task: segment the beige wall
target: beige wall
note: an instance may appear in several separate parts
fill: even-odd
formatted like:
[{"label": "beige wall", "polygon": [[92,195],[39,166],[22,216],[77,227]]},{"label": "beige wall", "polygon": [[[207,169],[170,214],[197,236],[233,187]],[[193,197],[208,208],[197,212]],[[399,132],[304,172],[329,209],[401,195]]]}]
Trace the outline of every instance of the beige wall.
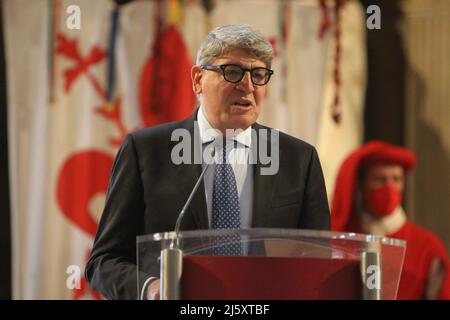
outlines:
[{"label": "beige wall", "polygon": [[440,236],[450,253],[450,64],[448,60],[450,56],[450,0],[403,0],[404,21],[401,25],[404,36],[404,42],[406,58],[406,142],[409,147],[416,151],[418,158],[418,166],[414,174],[409,179],[407,210],[412,220],[430,229]]}]

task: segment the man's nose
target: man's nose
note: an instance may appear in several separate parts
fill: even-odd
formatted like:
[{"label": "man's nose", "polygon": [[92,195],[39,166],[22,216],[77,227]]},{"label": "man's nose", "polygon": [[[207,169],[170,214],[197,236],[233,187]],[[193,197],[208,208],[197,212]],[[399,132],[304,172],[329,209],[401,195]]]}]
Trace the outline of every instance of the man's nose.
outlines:
[{"label": "man's nose", "polygon": [[255,89],[255,85],[252,83],[251,76],[250,72],[246,71],[242,79],[238,84],[238,88],[240,88],[247,93],[250,93],[254,91]]}]

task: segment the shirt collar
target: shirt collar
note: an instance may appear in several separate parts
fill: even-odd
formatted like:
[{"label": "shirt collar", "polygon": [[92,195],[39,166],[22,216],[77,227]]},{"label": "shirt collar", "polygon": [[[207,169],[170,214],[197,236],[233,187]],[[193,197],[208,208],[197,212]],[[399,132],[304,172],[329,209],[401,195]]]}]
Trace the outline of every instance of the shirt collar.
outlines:
[{"label": "shirt collar", "polygon": [[[203,110],[201,105],[198,112],[197,118],[199,129],[200,139],[203,144],[208,143],[212,141],[219,135],[221,135],[220,131],[214,129],[209,122],[206,117]],[[231,139],[247,147],[251,147],[252,138],[251,129],[250,125],[248,128],[236,135],[230,138]]]}]

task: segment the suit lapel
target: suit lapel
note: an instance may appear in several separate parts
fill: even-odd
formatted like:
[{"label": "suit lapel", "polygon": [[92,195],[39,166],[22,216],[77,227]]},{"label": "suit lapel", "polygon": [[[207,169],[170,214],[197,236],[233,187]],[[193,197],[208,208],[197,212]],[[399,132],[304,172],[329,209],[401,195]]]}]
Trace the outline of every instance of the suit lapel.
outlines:
[{"label": "suit lapel", "polygon": [[[258,150],[261,143],[266,143],[270,147],[270,135],[261,135],[260,129],[263,127],[255,123],[252,128],[256,131],[256,141],[252,141],[252,155],[253,159],[257,159],[255,164],[253,166],[253,209],[252,228],[259,228],[267,226],[267,220],[269,216],[269,212],[271,209],[274,181],[276,175],[261,175],[261,168],[263,167],[258,154]],[[266,132],[270,133],[267,129]]]},{"label": "suit lapel", "polygon": [[[204,183],[202,182],[196,192],[186,212],[185,223],[181,223],[181,229],[189,228],[187,222],[193,220],[196,229],[208,229],[208,221],[205,195],[204,188]],[[183,207],[193,189],[195,184],[201,173],[202,169],[202,165],[193,163],[193,159],[191,159],[193,164],[186,164],[174,165],[175,167],[177,179],[174,184],[179,186],[182,196],[182,205]],[[198,109],[191,117],[187,119],[183,128],[188,130],[190,132],[191,142],[191,150],[194,150],[192,154],[202,151],[198,134],[194,135],[195,126],[194,125]],[[171,141],[170,146],[170,150],[172,150],[173,146],[179,142],[176,141]]]}]

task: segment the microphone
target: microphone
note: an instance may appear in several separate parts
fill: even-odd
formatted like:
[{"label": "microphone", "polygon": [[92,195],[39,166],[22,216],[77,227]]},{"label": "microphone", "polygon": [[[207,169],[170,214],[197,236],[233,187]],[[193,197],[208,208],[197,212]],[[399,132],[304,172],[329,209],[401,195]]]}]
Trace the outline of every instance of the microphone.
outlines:
[{"label": "microphone", "polygon": [[[179,214],[175,225],[175,229],[174,230],[176,235],[176,239],[178,240],[178,237],[181,225],[181,223],[185,215],[186,211],[190,204],[198,188],[203,180],[203,178],[206,172],[214,161],[213,161],[215,157],[215,148],[217,144],[214,140],[210,141],[206,147],[207,148],[212,148],[212,152],[210,161],[206,162],[206,164],[195,184],[185,204]],[[173,248],[174,244],[173,240],[170,247]],[[176,244],[178,248],[178,244],[179,245],[178,241],[177,242]]]},{"label": "microphone", "polygon": [[[209,168],[213,162],[214,161],[209,161],[211,162],[206,163],[205,167],[202,171],[193,189],[190,194],[177,219],[174,231],[175,231],[177,241],[181,223],[182,221],[186,211],[190,204],[198,188],[203,180],[203,178],[206,172]],[[213,160],[215,157],[215,147],[216,143],[215,142],[212,146],[213,147],[212,158]],[[208,144],[207,148],[211,146],[211,144],[214,140]],[[173,248],[173,241],[171,244],[171,248]],[[177,242],[177,248],[178,246],[178,241]]]},{"label": "microphone", "polygon": [[160,261],[161,259],[160,272],[161,277],[160,284],[160,296],[161,300],[180,300],[180,283],[182,271],[182,265],[183,253],[179,246],[179,234],[182,220],[193,198],[203,179],[206,172],[214,161],[215,155],[215,147],[218,143],[211,143],[215,141],[215,139],[208,144],[206,148],[213,148],[211,161],[207,162],[195,184],[187,200],[177,218],[174,231],[175,233],[175,238],[173,238],[169,247],[161,251]]}]

